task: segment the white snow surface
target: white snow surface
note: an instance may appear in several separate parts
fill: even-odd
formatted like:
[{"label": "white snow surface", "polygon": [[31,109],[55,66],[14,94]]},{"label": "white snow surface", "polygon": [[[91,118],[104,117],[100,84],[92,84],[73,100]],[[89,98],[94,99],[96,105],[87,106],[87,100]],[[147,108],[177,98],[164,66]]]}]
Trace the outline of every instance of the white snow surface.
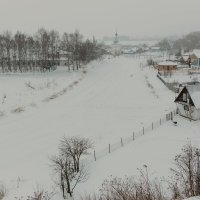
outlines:
[{"label": "white snow surface", "polygon": [[[142,67],[140,63],[145,61],[141,59],[123,56],[92,63],[77,72],[68,72],[63,67],[52,73],[41,74],[0,75],[0,94],[2,98],[0,126],[0,155],[1,159],[0,170],[0,178],[2,182],[8,189],[7,199],[11,200],[18,196],[32,195],[37,184],[49,191],[54,187],[49,157],[58,153],[59,140],[64,136],[80,136],[90,138],[97,152],[107,147],[109,143],[114,143],[122,137],[127,137],[136,131],[158,120],[175,108],[174,102],[174,94],[166,88],[162,82],[156,77],[157,71],[148,67]],[[77,198],[81,195],[97,191],[103,180],[111,175],[115,176],[136,175],[138,166],[140,169],[145,163],[159,176],[167,176],[174,156],[180,151],[182,146],[189,140],[196,145],[200,144],[199,123],[190,121],[177,116],[177,126],[170,122],[139,138],[128,145],[94,162],[89,163],[89,179],[77,187],[75,192]],[[54,198],[58,200],[62,199],[59,195]]]},{"label": "white snow surface", "polygon": [[176,65],[177,67],[178,63],[176,62],[168,61],[165,61],[158,63],[158,65],[169,66],[175,66]]},{"label": "white snow surface", "polygon": [[198,195],[197,197],[193,197],[185,199],[186,200],[200,200],[200,197]]}]

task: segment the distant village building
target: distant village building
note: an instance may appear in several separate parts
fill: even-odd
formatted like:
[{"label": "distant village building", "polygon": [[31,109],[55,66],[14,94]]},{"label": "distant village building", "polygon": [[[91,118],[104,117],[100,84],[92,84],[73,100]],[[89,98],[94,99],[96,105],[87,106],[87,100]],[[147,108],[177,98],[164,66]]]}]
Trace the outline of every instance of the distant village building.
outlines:
[{"label": "distant village building", "polygon": [[200,118],[200,84],[198,83],[196,83],[196,84],[184,86],[181,90],[178,96],[176,97],[175,102],[177,105],[179,114],[182,116],[186,117],[193,120],[199,120]]},{"label": "distant village building", "polygon": [[59,53],[59,65],[62,66],[67,66],[69,63],[69,54],[71,53],[63,50],[60,50]]},{"label": "distant village building", "polygon": [[159,52],[160,51],[160,47],[156,46],[152,46],[151,48],[150,46],[150,51],[153,52]]},{"label": "distant village building", "polygon": [[110,49],[111,54],[115,56],[119,56],[122,52],[122,47],[119,43],[118,34],[116,31],[113,43],[111,46],[111,51]]},{"label": "distant village building", "polygon": [[200,49],[196,49],[191,52],[189,52],[182,54],[181,59],[180,57],[180,62],[186,64],[187,64],[191,67],[200,67]]},{"label": "distant village building", "polygon": [[123,48],[122,51],[123,54],[135,54],[137,52],[138,48],[136,47],[126,47],[128,48]]},{"label": "distant village building", "polygon": [[180,58],[180,62],[184,64],[190,64],[188,62],[192,63],[191,62],[191,57],[190,57],[192,53],[193,52],[190,52],[182,54],[182,56]]},{"label": "distant village building", "polygon": [[118,44],[119,43],[118,34],[116,31],[114,41],[113,42],[114,44]]},{"label": "distant village building", "polygon": [[200,67],[200,49],[196,49],[194,50],[193,51],[191,55],[190,54],[191,61],[191,65],[194,67]]}]

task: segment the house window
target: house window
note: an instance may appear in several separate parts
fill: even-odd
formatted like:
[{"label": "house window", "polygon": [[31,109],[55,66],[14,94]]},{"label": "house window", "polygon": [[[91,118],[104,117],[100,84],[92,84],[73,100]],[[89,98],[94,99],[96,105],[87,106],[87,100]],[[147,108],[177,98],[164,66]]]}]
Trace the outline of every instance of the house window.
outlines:
[{"label": "house window", "polygon": [[188,105],[184,105],[184,110],[189,111],[189,106]]},{"label": "house window", "polygon": [[185,93],[183,93],[183,101],[186,102],[187,102],[187,94]]}]

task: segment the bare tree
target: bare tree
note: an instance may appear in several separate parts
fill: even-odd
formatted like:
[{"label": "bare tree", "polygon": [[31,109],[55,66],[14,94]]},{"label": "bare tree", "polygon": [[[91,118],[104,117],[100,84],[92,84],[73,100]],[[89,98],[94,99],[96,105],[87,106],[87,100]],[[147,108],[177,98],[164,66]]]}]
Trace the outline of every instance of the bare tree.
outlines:
[{"label": "bare tree", "polygon": [[35,36],[35,38],[38,42],[40,50],[40,54],[39,59],[41,63],[41,69],[43,69],[43,70],[47,68],[48,68],[48,55],[50,48],[50,37],[48,31],[43,28],[42,28],[38,30]]},{"label": "bare tree", "polygon": [[76,172],[79,172],[80,168],[80,160],[81,156],[86,155],[88,154],[88,150],[93,146],[88,138],[74,137],[63,137],[63,138],[60,143],[60,150],[62,154],[67,156],[71,158],[73,160],[74,168]]},{"label": "bare tree", "polygon": [[176,167],[171,169],[172,175],[172,179],[171,188],[173,189],[172,192],[174,192],[174,196],[178,196],[187,197],[196,196],[200,195],[200,158],[199,160],[200,154],[200,149],[195,147],[190,144],[192,143],[187,143],[183,148],[181,153],[175,157],[174,162],[175,166]]},{"label": "bare tree", "polygon": [[4,50],[5,55],[4,58],[4,66],[8,67],[7,68],[6,72],[7,71],[11,71],[10,72],[12,71],[11,66],[11,46],[12,36],[11,32],[7,31],[5,32],[4,32],[3,36],[2,40],[3,38]]},{"label": "bare tree", "polygon": [[65,200],[67,196],[66,193],[71,197],[75,188],[77,185],[78,184],[87,180],[88,175],[86,169],[85,171],[85,167],[82,165],[80,168],[79,172],[76,172],[73,167],[74,166],[72,160],[69,158],[62,155],[58,156],[55,156],[51,158],[52,163],[52,167],[53,167],[55,172],[58,176],[58,181],[55,183],[61,188],[63,197]]},{"label": "bare tree", "polygon": [[73,193],[73,192],[77,185],[78,184],[85,181],[87,179],[88,175],[87,171],[85,166],[80,164],[80,160],[81,156],[87,154],[88,149],[92,146],[89,140],[84,138],[79,138],[75,137],[69,138],[64,137],[61,141],[59,150],[60,150],[59,156],[55,156],[51,158],[52,166],[57,176],[57,186],[58,184],[62,191],[63,198],[67,197],[66,192],[71,198]]},{"label": "bare tree", "polygon": [[58,60],[58,51],[60,39],[59,34],[56,30],[51,30],[49,34],[50,40],[50,57],[52,61],[52,65],[55,65],[56,61],[57,58]]},{"label": "bare tree", "polygon": [[7,190],[5,186],[6,185],[0,184],[0,200],[4,199],[4,197],[5,197],[7,193]]}]

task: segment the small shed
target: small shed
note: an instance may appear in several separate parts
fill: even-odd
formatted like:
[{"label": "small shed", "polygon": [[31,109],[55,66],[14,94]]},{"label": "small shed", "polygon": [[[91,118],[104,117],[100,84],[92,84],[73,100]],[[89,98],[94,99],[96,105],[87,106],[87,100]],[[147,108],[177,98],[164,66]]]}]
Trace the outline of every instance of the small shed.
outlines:
[{"label": "small shed", "polygon": [[168,72],[172,71],[177,70],[177,68],[178,64],[174,62],[170,61],[163,61],[165,62],[161,62],[156,65],[155,68],[159,70],[157,71],[164,71]]},{"label": "small shed", "polygon": [[178,111],[180,115],[188,118],[194,120],[199,120],[200,118],[200,83],[197,83],[193,85],[188,85],[183,87],[178,95],[175,99],[175,103],[177,104]]}]

